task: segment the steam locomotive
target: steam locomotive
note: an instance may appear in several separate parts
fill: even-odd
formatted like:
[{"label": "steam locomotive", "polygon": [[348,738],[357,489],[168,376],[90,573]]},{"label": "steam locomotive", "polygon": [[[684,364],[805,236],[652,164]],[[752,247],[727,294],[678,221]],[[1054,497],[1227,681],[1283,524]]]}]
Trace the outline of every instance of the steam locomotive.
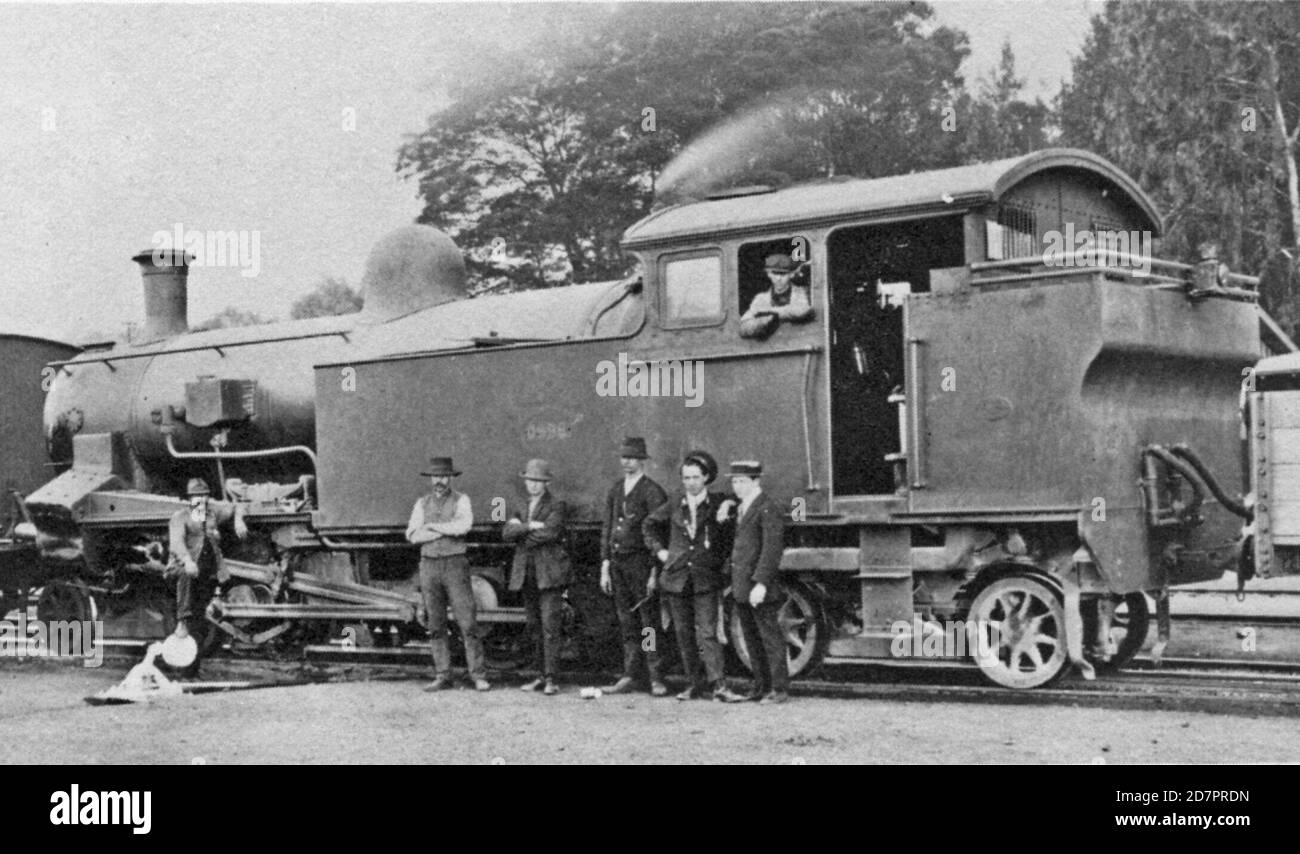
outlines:
[{"label": "steam locomotive", "polygon": [[[610,605],[596,591],[601,498],[618,471],[616,447],[625,434],[648,438],[651,476],[670,487],[688,449],[764,462],[764,490],[790,507],[782,571],[790,594],[781,612],[796,676],[829,659],[970,658],[993,683],[1021,689],[1046,684],[1069,670],[1118,667],[1142,646],[1152,621],[1145,594],[1154,594],[1163,640],[1168,587],[1224,574],[1295,572],[1300,565],[1300,525],[1288,435],[1300,418],[1300,357],[1279,355],[1296,348],[1257,305],[1251,279],[1229,273],[1210,257],[1193,266],[1150,258],[1163,221],[1151,199],[1120,169],[1087,151],[1054,148],[1007,160],[908,175],[735,189],[656,211],[624,232],[623,246],[640,264],[628,280],[508,294],[470,296],[461,253],[447,236],[423,225],[403,228],[379,242],[367,262],[365,308],[356,315],[191,333],[185,316],[189,258],[181,251],[140,253],[147,312],[142,336],[58,360],[44,406],[44,433],[57,475],[25,497],[26,531],[40,555],[47,615],[71,618],[165,601],[166,527],[189,477],[205,478],[216,493],[245,504],[252,538],[226,555],[231,575],[207,610],[215,635],[246,645],[311,641],[353,626],[351,636],[396,643],[420,635],[415,551],[402,536],[428,456],[453,455],[475,510],[471,555],[479,604],[499,656],[509,656],[523,613],[504,590],[503,509],[521,489],[516,473],[528,457],[552,461],[555,491],[575,508],[570,546],[579,572],[568,599],[574,649],[593,656],[616,644]],[[780,326],[764,338],[741,337],[739,319],[765,285],[764,258],[789,253],[803,264],[815,321]],[[749,660],[739,631],[730,631],[738,658]],[[1243,403],[1253,440],[1241,442]]]}]

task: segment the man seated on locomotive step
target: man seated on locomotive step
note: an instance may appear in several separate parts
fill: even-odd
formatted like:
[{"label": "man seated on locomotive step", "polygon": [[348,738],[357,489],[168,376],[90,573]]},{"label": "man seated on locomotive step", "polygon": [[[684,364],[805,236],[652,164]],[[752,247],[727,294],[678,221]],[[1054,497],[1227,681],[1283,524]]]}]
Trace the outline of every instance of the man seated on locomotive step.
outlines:
[{"label": "man seated on locomotive step", "polygon": [[[249,534],[244,520],[245,510],[243,504],[212,500],[208,484],[198,477],[188,480],[186,492],[190,507],[175,512],[169,521],[169,564],[166,575],[177,579],[177,606],[175,636],[185,638],[202,625],[204,609],[215,593],[218,583],[226,577],[222,560],[220,525],[233,521],[233,531],[240,540]],[[198,658],[181,676],[197,676]]]},{"label": "man seated on locomotive step", "polygon": [[765,259],[765,271],[771,285],[770,289],[756,295],[740,322],[740,333],[743,338],[765,338],[774,332],[782,320],[799,323],[806,322],[813,318],[814,310],[806,287],[794,284],[795,277],[805,265],[796,263],[790,256],[783,254],[772,254]]}]

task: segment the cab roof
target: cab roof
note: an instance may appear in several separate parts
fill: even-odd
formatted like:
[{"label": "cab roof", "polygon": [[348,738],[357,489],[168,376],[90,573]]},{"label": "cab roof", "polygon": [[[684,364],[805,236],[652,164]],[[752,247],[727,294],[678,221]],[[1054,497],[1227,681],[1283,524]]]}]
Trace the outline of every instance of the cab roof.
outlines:
[{"label": "cab roof", "polygon": [[1162,232],[1162,219],[1155,204],[1129,176],[1105,159],[1081,149],[1053,148],[1013,158],[958,167],[871,179],[833,179],[796,185],[775,191],[678,204],[653,213],[630,227],[623,235],[622,246],[631,249],[706,235],[720,236],[767,226],[814,226],[833,223],[848,216],[882,213],[911,214],[948,209],[963,210],[1000,200],[1007,192],[1034,174],[1051,169],[1072,169],[1093,172],[1121,191],[1149,221],[1145,227],[1158,237]]}]

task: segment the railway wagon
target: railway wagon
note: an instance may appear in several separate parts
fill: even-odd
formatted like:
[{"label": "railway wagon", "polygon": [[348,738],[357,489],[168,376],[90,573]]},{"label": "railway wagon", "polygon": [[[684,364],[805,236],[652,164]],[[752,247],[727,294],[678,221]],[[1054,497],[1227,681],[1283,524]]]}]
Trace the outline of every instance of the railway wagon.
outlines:
[{"label": "railway wagon", "polygon": [[41,410],[45,388],[54,373],[46,368],[47,363],[68,358],[77,352],[77,347],[48,337],[0,331],[0,619],[13,607],[20,607],[30,586],[39,576],[35,551],[30,541],[17,536],[25,531],[19,526],[30,522],[19,499],[48,480],[51,474],[41,430]]},{"label": "railway wagon", "polygon": [[[782,573],[791,594],[782,613],[795,674],[829,659],[973,658],[990,680],[1012,687],[1040,686],[1076,666],[1116,666],[1138,649],[1149,626],[1145,595],[1239,567],[1247,507],[1215,478],[1240,471],[1238,400],[1243,372],[1261,356],[1261,332],[1288,344],[1236,278],[1211,261],[1193,266],[1152,259],[1162,220],[1150,198],[1115,166],[1083,151],[1055,149],[997,162],[890,178],[825,181],[781,189],[741,188],[656,212],[627,230],[623,246],[640,260],[638,275],[624,282],[467,299],[460,255],[444,236],[416,228],[372,257],[367,292],[389,309],[324,330],[285,324],[228,338],[165,324],[141,359],[160,380],[129,387],[131,417],[111,412],[72,442],[71,468],[31,500],[33,516],[49,535],[61,534],[90,575],[157,566],[160,535],[183,477],[197,471],[249,506],[255,542],[230,561],[234,578],[208,612],[227,635],[261,644],[299,627],[342,622],[410,629],[418,615],[414,553],[400,538],[429,455],[453,455],[465,472],[460,484],[476,501],[473,561],[487,623],[517,623],[521,615],[500,589],[502,511],[518,497],[518,472],[526,458],[545,457],[558,473],[553,489],[576,508],[570,545],[580,571],[570,602],[589,644],[598,648],[610,610],[593,590],[600,498],[617,471],[615,450],[623,435],[646,435],[655,458],[651,473],[671,488],[683,452],[702,447],[721,459],[758,458],[765,464],[764,489],[790,508]],[[763,259],[778,252],[801,261],[815,318],[758,338],[742,337],[740,317],[765,284]],[[96,354],[67,366],[87,384],[46,405],[47,430],[58,433],[61,408],[106,391],[123,353]],[[298,432],[288,431],[257,378],[270,365],[295,375]],[[293,349],[297,329],[315,336],[311,347]]]}]

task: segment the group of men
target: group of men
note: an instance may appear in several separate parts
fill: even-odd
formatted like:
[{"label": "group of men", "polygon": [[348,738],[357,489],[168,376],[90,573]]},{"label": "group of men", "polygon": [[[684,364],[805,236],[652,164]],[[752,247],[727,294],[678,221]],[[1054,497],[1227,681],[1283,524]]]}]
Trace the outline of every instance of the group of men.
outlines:
[{"label": "group of men", "polygon": [[[603,507],[600,587],[614,599],[623,651],[622,675],[603,691],[617,694],[633,690],[642,674],[652,696],[667,696],[657,642],[661,595],[670,613],[688,682],[678,700],[708,697],[727,702],[756,701],[766,704],[787,702],[789,681],[786,645],[777,617],[783,598],[778,576],[784,533],[783,512],[761,489],[762,466],[756,461],[734,461],[728,474],[734,495],[707,491],[720,472],[714,458],[702,450],[688,453],[679,466],[682,489],[672,497],[644,472],[648,453],[644,438],[629,437],[618,450],[624,475],[612,485]],[[432,643],[435,677],[425,690],[436,691],[453,686],[447,642],[448,604],[465,640],[467,675],[477,690],[489,691],[466,554],[466,536],[473,522],[469,499],[450,485],[457,472],[449,457],[435,457],[424,475],[431,478],[432,490],[414,505],[405,535],[421,549],[419,576]],[[548,462],[534,458],[520,472],[529,501],[509,510],[502,536],[516,545],[508,588],[522,593],[538,676],[521,688],[557,695],[563,593],[573,572],[565,546],[566,504],[548,490],[552,475]],[[725,680],[723,654],[718,634],[723,592],[730,587],[755,676],[751,690],[743,694],[732,691]]]},{"label": "group of men", "polygon": [[[762,465],[754,461],[734,461],[729,472],[733,495],[708,491],[719,474],[717,462],[705,451],[691,451],[680,463],[681,490],[671,497],[645,471],[648,450],[644,438],[630,437],[618,450],[624,475],[612,484],[603,507],[600,587],[614,599],[623,651],[622,675],[605,692],[630,692],[643,674],[651,695],[667,696],[658,649],[659,597],[670,615],[689,685],[676,698],[686,700],[710,696],[720,701],[778,703],[788,701],[788,666],[785,642],[777,617],[784,596],[777,575],[783,547],[784,517],[779,507],[761,489]],[[489,691],[466,545],[474,518],[470,499],[451,485],[460,474],[449,457],[434,457],[427,472],[432,490],[414,503],[406,531],[406,540],[420,547],[419,584],[430,635],[435,677],[425,690],[436,691],[453,686],[448,633],[448,609],[462,632],[469,680],[478,691]],[[547,488],[553,477],[547,461],[533,458],[520,473],[528,500],[509,510],[502,537],[515,545],[508,589],[522,593],[538,676],[522,689],[557,695],[564,591],[571,581],[572,568],[565,542],[568,507]],[[247,535],[242,504],[212,499],[205,481],[193,478],[187,488],[189,507],[174,514],[170,529],[171,572],[177,581],[177,635],[184,640],[223,576],[218,525],[232,523],[240,539]],[[719,628],[725,589],[733,596],[754,675],[753,688],[744,695],[727,686]]]}]

